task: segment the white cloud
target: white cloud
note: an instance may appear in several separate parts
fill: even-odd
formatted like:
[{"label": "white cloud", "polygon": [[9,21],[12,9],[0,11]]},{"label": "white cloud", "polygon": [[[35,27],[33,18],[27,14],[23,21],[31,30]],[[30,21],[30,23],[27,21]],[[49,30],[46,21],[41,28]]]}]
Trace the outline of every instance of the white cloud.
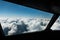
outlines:
[{"label": "white cloud", "polygon": [[[47,20],[49,19],[45,19],[33,18],[19,18],[21,19],[17,18],[8,18],[8,20],[7,18],[5,22],[2,22],[1,20],[1,24],[4,31],[7,29],[9,29],[9,30],[5,32],[9,34],[6,35],[11,35],[24,33],[26,32],[27,33],[32,32],[41,31],[45,29],[49,21]],[[4,18],[3,20],[5,20]]]}]

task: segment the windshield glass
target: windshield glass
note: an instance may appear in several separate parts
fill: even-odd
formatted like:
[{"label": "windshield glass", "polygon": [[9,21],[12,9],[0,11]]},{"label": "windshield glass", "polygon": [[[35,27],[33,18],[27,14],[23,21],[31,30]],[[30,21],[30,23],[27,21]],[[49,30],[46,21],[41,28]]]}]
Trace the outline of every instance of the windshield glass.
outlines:
[{"label": "windshield glass", "polygon": [[34,9],[27,7],[15,4],[3,1],[0,1],[0,22],[2,26],[3,31],[6,36],[10,35],[14,35],[19,34],[28,33],[40,31],[44,30],[47,26],[50,20],[53,15],[53,14],[46,12]]},{"label": "windshield glass", "polygon": [[60,15],[59,17],[56,21],[52,26],[51,29],[54,30],[60,30]]}]

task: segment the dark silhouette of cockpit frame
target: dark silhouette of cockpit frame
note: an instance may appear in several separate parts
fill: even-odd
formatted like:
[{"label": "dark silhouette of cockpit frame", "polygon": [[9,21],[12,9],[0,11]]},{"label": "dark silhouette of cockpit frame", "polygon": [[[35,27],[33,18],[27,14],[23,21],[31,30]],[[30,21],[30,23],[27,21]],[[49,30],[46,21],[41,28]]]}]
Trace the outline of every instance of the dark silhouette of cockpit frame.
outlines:
[{"label": "dark silhouette of cockpit frame", "polygon": [[[21,38],[23,39],[24,38],[25,39],[25,38],[40,38],[40,37],[46,37],[47,38],[49,36],[49,37],[57,37],[57,36],[60,36],[59,34],[60,34],[60,31],[59,30],[57,31],[57,30],[52,31],[50,28],[52,27],[52,25],[55,23],[56,20],[56,21],[60,14],[59,9],[60,9],[60,3],[59,3],[60,1],[54,0],[54,1],[53,0],[3,0],[7,2],[11,2],[11,3],[14,3],[19,5],[23,5],[24,6],[30,7],[30,8],[37,9],[37,10],[42,10],[42,11],[45,11],[51,13],[54,15],[52,17],[48,25],[47,25],[47,28],[44,31],[41,31],[42,32],[26,33],[26,34],[21,34],[21,35],[4,36],[4,34],[2,28],[0,27],[0,34],[2,38],[4,38],[6,39],[9,38],[9,39],[12,38],[12,39],[20,39]],[[58,9],[56,10],[56,9]],[[1,25],[0,26],[1,26]]]}]

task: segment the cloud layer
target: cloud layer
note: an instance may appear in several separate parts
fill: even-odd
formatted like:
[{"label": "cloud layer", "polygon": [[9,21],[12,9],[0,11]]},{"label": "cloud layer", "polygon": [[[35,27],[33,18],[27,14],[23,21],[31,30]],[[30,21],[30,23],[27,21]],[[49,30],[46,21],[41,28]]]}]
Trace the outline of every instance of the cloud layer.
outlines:
[{"label": "cloud layer", "polygon": [[49,20],[48,19],[38,18],[0,18],[0,23],[1,21],[2,28],[6,36],[7,35],[13,35],[25,33],[33,32],[40,31],[44,30],[49,22]]}]

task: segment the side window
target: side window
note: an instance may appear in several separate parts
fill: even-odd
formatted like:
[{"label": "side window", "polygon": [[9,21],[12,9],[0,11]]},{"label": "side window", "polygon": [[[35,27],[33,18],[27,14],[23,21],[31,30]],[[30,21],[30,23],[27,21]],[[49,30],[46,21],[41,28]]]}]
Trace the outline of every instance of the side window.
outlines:
[{"label": "side window", "polygon": [[56,21],[51,28],[53,30],[60,30],[60,15],[59,17]]},{"label": "side window", "polygon": [[53,15],[53,14],[46,12],[45,12],[38,10],[30,8],[24,6],[18,5],[12,3],[1,1],[0,2],[0,22],[2,26],[3,31],[5,35],[5,36],[14,35],[26,33],[37,32],[38,31],[42,31],[46,28],[48,24],[51,19],[51,18]]}]

